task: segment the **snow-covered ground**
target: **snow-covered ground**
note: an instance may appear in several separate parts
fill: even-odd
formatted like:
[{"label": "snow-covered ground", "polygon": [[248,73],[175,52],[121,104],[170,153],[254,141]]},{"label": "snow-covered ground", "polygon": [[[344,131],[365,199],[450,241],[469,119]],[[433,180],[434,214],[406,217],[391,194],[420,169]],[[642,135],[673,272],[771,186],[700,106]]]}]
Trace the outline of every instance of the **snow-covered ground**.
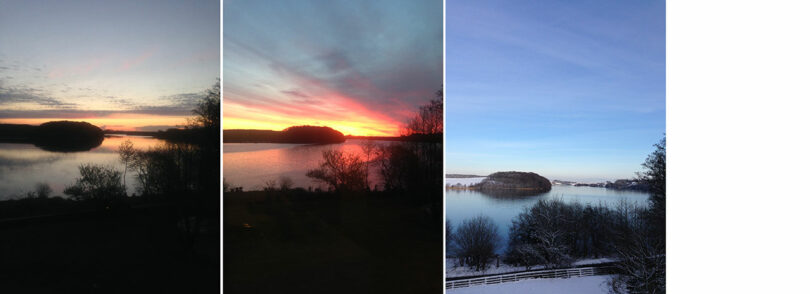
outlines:
[{"label": "snow-covered ground", "polygon": [[473,178],[446,178],[446,185],[453,185],[457,184],[470,185],[478,183],[482,181],[486,177],[475,177]]},{"label": "snow-covered ground", "polygon": [[477,294],[492,293],[505,294],[534,293],[553,294],[558,293],[597,294],[608,293],[610,276],[592,276],[588,277],[571,278],[563,279],[536,279],[490,285],[474,286],[465,288],[449,289],[445,293],[460,294]]},{"label": "snow-covered ground", "polygon": [[[456,266],[457,259],[449,258],[445,262],[446,270],[446,277],[449,278],[498,274],[522,271],[526,270],[526,268],[521,266],[514,266],[502,264],[496,268],[494,264],[484,271],[475,271],[468,268],[469,267]],[[613,259],[607,258],[600,258],[598,259],[583,259],[572,263],[572,266],[576,266],[605,263],[614,261]],[[535,266],[530,269],[533,270],[541,270],[545,268],[542,266]]]}]

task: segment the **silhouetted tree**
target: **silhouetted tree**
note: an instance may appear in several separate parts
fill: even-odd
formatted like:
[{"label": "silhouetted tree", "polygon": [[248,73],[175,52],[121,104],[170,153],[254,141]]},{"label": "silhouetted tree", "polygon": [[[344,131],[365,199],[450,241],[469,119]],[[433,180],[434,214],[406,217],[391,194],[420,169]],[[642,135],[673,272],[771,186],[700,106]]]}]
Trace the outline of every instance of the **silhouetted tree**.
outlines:
[{"label": "silhouetted tree", "polygon": [[499,237],[497,231],[497,227],[494,222],[490,217],[480,215],[463,221],[456,230],[454,234],[455,243],[458,247],[456,256],[463,260],[466,265],[477,271],[485,270],[494,259],[496,250],[499,243]]},{"label": "silhouetted tree", "polygon": [[[370,176],[370,170],[372,161],[372,157],[374,157],[377,153],[378,148],[376,143],[371,140],[365,140],[361,142],[361,147],[362,151],[366,158],[365,157],[366,174]],[[367,187],[371,188],[371,184],[367,176],[366,183]]]},{"label": "silhouetted tree", "polygon": [[77,200],[92,200],[101,201],[107,204],[125,195],[125,190],[121,182],[121,173],[109,166],[95,165],[79,165],[80,176],[74,184],[65,188],[64,193]]},{"label": "silhouetted tree", "polygon": [[291,178],[287,176],[281,176],[279,182],[279,189],[283,191],[286,191],[292,188],[293,184],[293,182]]},{"label": "silhouetted tree", "polygon": [[443,90],[439,89],[436,93],[436,97],[426,105],[420,106],[418,114],[409,121],[404,130],[404,135],[426,135],[443,133]]},{"label": "silhouetted tree", "polygon": [[126,189],[126,177],[128,169],[134,166],[137,153],[135,149],[131,140],[127,139],[120,144],[118,148],[119,159],[124,165],[123,184]]},{"label": "silhouetted tree", "polygon": [[41,199],[48,198],[52,192],[52,190],[50,186],[46,183],[38,183],[35,185],[35,189],[36,197]]},{"label": "silhouetted tree", "polygon": [[221,89],[219,80],[209,89],[207,90],[204,97],[196,106],[192,111],[195,116],[191,119],[190,124],[191,127],[211,128],[211,129],[216,128],[218,130],[220,123],[220,105]]},{"label": "silhouetted tree", "polygon": [[332,190],[345,192],[348,191],[359,191],[367,189],[366,182],[367,175],[364,163],[361,158],[357,155],[337,150],[327,150],[322,153],[323,161],[319,168],[308,171],[306,175],[309,177],[324,183]]}]

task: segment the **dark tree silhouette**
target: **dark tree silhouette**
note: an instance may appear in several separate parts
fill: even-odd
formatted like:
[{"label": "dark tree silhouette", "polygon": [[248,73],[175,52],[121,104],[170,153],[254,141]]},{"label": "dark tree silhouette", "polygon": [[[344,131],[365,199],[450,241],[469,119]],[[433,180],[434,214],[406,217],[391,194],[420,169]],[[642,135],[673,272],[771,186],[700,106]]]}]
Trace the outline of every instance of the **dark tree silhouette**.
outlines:
[{"label": "dark tree silhouette", "polygon": [[426,105],[420,106],[418,114],[410,120],[404,129],[403,135],[426,135],[443,133],[443,90],[439,89],[436,93],[436,97]]},{"label": "dark tree silhouette", "polygon": [[37,183],[35,186],[35,193],[37,198],[48,198],[52,192],[52,190],[50,186],[46,183]]},{"label": "dark tree silhouette", "polygon": [[123,184],[126,189],[126,179],[127,171],[134,166],[137,153],[131,140],[126,140],[120,144],[118,148],[119,160],[124,164]]},{"label": "dark tree silhouette", "polygon": [[125,190],[121,182],[121,173],[109,166],[97,165],[79,165],[80,176],[74,184],[65,188],[64,193],[77,200],[90,201],[100,201],[107,205],[117,199],[125,196]]},{"label": "dark tree silhouette", "polygon": [[327,150],[323,152],[323,161],[319,168],[308,171],[306,175],[309,177],[324,183],[332,190],[343,192],[353,192],[367,190],[367,176],[366,167],[362,159],[357,155],[352,154],[337,150]]}]

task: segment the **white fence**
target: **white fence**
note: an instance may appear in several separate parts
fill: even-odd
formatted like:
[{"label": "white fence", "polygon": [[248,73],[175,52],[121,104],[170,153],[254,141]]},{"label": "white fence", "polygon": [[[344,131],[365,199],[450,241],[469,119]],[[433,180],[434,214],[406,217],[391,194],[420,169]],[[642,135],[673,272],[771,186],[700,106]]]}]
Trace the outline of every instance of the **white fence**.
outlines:
[{"label": "white fence", "polygon": [[481,285],[497,284],[507,282],[514,282],[522,280],[544,278],[562,278],[581,277],[607,274],[611,268],[610,264],[605,266],[600,266],[576,268],[549,270],[543,270],[529,271],[517,273],[488,276],[484,277],[446,281],[446,289],[450,289],[467,287]]}]

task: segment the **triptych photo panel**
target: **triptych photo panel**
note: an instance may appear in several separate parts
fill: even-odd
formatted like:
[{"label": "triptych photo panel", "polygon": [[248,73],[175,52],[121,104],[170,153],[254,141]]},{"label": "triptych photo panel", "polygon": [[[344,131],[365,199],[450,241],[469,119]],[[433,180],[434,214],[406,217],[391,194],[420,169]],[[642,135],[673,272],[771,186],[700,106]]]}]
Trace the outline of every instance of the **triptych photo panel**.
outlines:
[{"label": "triptych photo panel", "polygon": [[666,24],[664,1],[622,2],[410,0],[282,1],[235,0],[161,1],[34,1],[0,0],[0,292],[29,293],[665,293],[666,285]]}]

